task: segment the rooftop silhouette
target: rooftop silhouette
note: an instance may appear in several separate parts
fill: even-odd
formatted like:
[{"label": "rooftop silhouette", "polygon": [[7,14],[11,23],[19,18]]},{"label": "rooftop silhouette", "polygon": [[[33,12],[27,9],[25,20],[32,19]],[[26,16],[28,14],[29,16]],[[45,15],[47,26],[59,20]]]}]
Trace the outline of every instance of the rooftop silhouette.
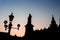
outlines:
[{"label": "rooftop silhouette", "polygon": [[[10,34],[10,30],[13,29],[14,29],[12,26],[13,25],[12,22],[14,17],[12,12],[10,16],[9,14],[9,25],[6,24],[8,23],[6,19],[4,22],[4,24],[5,30],[9,29],[8,32],[9,33],[6,33],[0,32],[0,40],[34,40],[38,39],[36,40],[40,39],[39,40],[45,37],[46,35],[46,37],[50,36],[54,37],[54,35],[53,33],[58,32],[56,33],[60,32],[60,18],[59,21],[59,25],[57,25],[53,15],[52,14],[52,18],[50,26],[49,25],[48,29],[44,28],[44,29],[34,31],[33,29],[34,25],[32,23],[32,15],[30,13],[27,19],[27,24],[25,26],[26,31],[25,29],[25,35],[22,37],[18,37],[15,35],[16,36],[11,36]],[[20,24],[17,25],[18,28],[15,28],[18,29],[19,31]],[[43,32],[47,32],[49,33],[47,34],[43,33]],[[50,32],[53,32],[52,35],[49,34]],[[56,35],[60,36],[58,34],[54,34]]]}]

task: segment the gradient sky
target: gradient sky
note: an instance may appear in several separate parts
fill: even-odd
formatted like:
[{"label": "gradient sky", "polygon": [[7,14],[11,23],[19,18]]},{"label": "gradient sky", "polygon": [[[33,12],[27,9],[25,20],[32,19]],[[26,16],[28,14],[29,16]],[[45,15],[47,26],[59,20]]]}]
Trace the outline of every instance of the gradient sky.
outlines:
[{"label": "gradient sky", "polygon": [[4,28],[3,21],[6,20],[7,20],[8,22],[9,18],[8,16],[12,13],[10,12],[13,12],[15,17],[13,21],[13,27],[16,27],[17,24],[20,24],[21,26],[19,31],[16,29],[12,29],[11,34],[11,35],[15,35],[16,34],[18,36],[23,36],[25,31],[25,27],[24,27],[27,23],[27,18],[30,12],[32,15],[32,23],[34,26],[34,30],[41,29],[42,27],[42,29],[46,27],[47,29],[49,26],[51,21],[52,15],[53,14],[55,18],[57,24],[59,24],[60,12],[60,0],[0,0],[0,32],[8,32],[4,30]]}]

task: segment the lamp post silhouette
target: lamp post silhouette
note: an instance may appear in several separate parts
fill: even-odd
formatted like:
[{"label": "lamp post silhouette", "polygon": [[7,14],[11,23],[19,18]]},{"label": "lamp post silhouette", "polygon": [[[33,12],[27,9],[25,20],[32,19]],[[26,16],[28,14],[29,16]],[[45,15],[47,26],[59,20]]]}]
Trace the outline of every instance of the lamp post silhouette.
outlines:
[{"label": "lamp post silhouette", "polygon": [[5,30],[9,29],[8,32],[10,34],[11,29],[18,29],[19,31],[20,24],[17,25],[17,28],[11,26],[13,25],[12,22],[14,18],[13,13],[13,11],[10,16],[9,14],[9,24],[7,26],[8,21],[6,20],[5,19],[4,24]]}]

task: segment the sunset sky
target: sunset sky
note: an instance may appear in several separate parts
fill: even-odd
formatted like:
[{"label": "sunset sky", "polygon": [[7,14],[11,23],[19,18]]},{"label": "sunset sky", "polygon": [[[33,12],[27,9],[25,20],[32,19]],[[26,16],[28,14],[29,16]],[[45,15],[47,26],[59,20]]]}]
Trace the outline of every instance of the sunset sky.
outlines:
[{"label": "sunset sky", "polygon": [[42,29],[46,27],[47,29],[49,26],[51,21],[52,15],[53,14],[55,18],[57,24],[59,24],[60,12],[60,0],[0,0],[0,32],[8,32],[4,30],[4,26],[3,21],[5,20],[9,21],[9,17],[8,17],[11,13],[12,11],[14,16],[15,17],[13,21],[13,27],[17,27],[17,24],[20,24],[21,25],[20,30],[14,29],[11,30],[11,35],[15,35],[16,34],[18,36],[23,36],[25,31],[25,26],[27,23],[27,19],[30,12],[32,16],[32,23],[34,26],[34,30],[41,29],[42,27]]}]

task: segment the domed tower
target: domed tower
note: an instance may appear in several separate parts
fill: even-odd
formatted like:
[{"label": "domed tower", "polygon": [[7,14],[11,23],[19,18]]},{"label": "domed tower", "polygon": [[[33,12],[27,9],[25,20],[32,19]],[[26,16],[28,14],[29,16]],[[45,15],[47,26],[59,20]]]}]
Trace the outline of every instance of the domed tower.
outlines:
[{"label": "domed tower", "polygon": [[57,30],[57,25],[53,15],[52,16],[52,20],[49,28],[51,32],[56,32]]},{"label": "domed tower", "polygon": [[57,25],[53,15],[52,16],[51,27],[53,28],[57,27]]},{"label": "domed tower", "polygon": [[25,33],[25,35],[30,35],[33,31],[33,27],[34,27],[31,22],[32,21],[31,18],[32,18],[31,14],[29,14],[27,23],[25,27],[26,28]]}]

